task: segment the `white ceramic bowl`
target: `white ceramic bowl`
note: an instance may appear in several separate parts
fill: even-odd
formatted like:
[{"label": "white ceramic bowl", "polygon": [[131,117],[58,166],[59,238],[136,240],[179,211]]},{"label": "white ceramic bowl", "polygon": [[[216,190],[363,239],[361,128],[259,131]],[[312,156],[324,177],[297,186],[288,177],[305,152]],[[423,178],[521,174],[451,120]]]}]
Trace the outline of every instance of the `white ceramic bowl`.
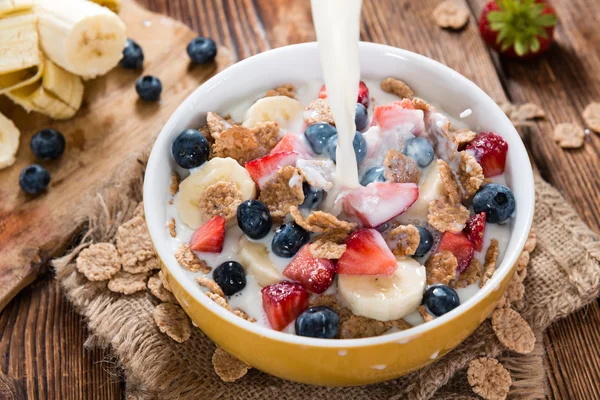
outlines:
[{"label": "white ceramic bowl", "polygon": [[306,43],[272,50],[255,56],[231,66],[202,85],[183,102],[163,128],[154,146],[147,166],[144,188],[145,213],[150,234],[174,292],[185,311],[208,336],[225,349],[258,369],[288,379],[308,383],[330,385],[352,385],[372,383],[398,377],[423,366],[448,352],[466,338],[490,313],[506,288],[514,270],[514,266],[527,238],[534,210],[534,187],[532,171],[528,156],[520,137],[507,117],[491,98],[472,82],[444,65],[420,55],[393,47],[368,43],[360,43],[361,74],[364,79],[382,79],[391,75],[404,80],[418,96],[437,105],[448,115],[455,117],[469,107],[473,114],[464,120],[474,131],[493,131],[503,136],[509,144],[506,179],[516,198],[517,207],[506,252],[491,280],[471,298],[452,311],[432,321],[405,331],[371,338],[344,340],[328,340],[303,337],[279,332],[247,322],[220,307],[203,294],[199,286],[189,278],[176,261],[169,245],[166,214],[171,173],[177,167],[171,156],[171,145],[177,135],[186,128],[203,126],[207,111],[225,111],[247,96],[253,96],[284,83],[298,83],[322,78],[317,43]]}]

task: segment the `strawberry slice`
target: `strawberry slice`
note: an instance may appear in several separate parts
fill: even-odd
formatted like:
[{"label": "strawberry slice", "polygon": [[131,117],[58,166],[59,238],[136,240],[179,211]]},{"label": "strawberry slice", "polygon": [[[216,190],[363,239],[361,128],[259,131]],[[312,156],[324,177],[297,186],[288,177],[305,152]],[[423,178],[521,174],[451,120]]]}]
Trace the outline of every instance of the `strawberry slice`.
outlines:
[{"label": "strawberry slice", "polygon": [[[410,99],[404,99],[388,104],[374,107],[373,117],[371,125],[380,127],[382,131],[392,129],[415,117],[415,113],[418,113]],[[423,118],[422,113],[419,118]]]},{"label": "strawberry slice", "polygon": [[215,216],[210,220],[196,230],[192,235],[190,241],[190,246],[191,250],[201,252],[218,253],[222,252],[225,233],[225,219],[220,216]]},{"label": "strawberry slice", "polygon": [[293,133],[286,133],[278,143],[272,150],[269,154],[275,154],[285,152],[289,152],[294,151],[298,153],[300,158],[307,159],[312,159],[314,156],[308,144],[304,141],[302,137]]},{"label": "strawberry slice", "polygon": [[281,331],[308,307],[308,302],[309,294],[299,283],[286,281],[282,281],[277,283],[266,286],[261,290],[263,307],[271,326],[274,330]]},{"label": "strawberry slice", "polygon": [[[368,88],[364,82],[360,80],[358,92],[357,103],[360,103],[367,108],[368,108],[370,100],[369,97],[369,92]],[[320,90],[319,93],[319,98],[327,98],[327,92],[326,87],[327,86],[323,85]]]},{"label": "strawberry slice", "polygon": [[391,275],[397,270],[397,262],[395,257],[387,245],[381,234],[376,229],[361,229],[352,233],[346,242],[347,248],[338,261],[337,268],[338,274],[355,275]]},{"label": "strawberry slice", "polygon": [[474,251],[474,246],[465,233],[460,233],[444,232],[441,237],[436,252],[449,251],[458,259],[458,266],[457,271],[460,273],[464,271],[469,265],[473,257]]},{"label": "strawberry slice", "polygon": [[500,136],[492,132],[479,133],[476,138],[466,146],[466,150],[471,152],[483,168],[484,177],[493,177],[501,174],[505,171],[505,166],[508,149],[508,143]]},{"label": "strawberry slice", "polygon": [[400,183],[376,182],[360,188],[354,189],[348,192],[343,199],[343,209],[348,215],[357,217],[367,227],[376,227],[403,213],[417,200],[419,192],[417,185],[413,183]]},{"label": "strawberry slice", "polygon": [[288,266],[283,270],[283,275],[295,281],[300,282],[303,287],[310,292],[318,294],[322,293],[330,287],[333,281],[336,270],[336,265],[332,260],[321,258],[316,258],[312,256],[309,249],[309,245],[305,245],[297,254]]},{"label": "strawberry slice", "polygon": [[486,223],[486,212],[481,212],[481,213],[473,215],[468,222],[464,231],[469,239],[473,244],[476,251],[481,251],[483,247],[483,239]]},{"label": "strawberry slice", "polygon": [[259,187],[262,187],[265,183],[269,181],[279,168],[288,165],[295,165],[299,155],[294,151],[284,151],[274,154],[270,154],[260,158],[248,162],[244,165],[251,177]]}]

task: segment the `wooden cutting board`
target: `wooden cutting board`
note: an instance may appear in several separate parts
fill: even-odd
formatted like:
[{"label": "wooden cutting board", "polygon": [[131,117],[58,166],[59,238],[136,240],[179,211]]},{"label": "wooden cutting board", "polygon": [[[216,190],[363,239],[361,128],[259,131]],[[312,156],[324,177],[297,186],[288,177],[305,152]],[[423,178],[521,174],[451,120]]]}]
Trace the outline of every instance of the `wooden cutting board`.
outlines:
[{"label": "wooden cutting board", "polygon": [[[7,98],[0,96],[0,111],[15,122],[21,132],[21,141],[15,166],[0,171],[0,311],[24,287],[34,281],[44,269],[48,260],[64,250],[85,221],[80,209],[84,202],[90,201],[102,187],[132,178],[126,172],[136,170],[137,158],[149,150],[160,130],[177,107],[191,92],[211,76],[233,63],[232,53],[221,47],[215,63],[207,66],[191,65],[186,52],[187,43],[197,35],[183,24],[162,15],[151,13],[130,0],[124,0],[120,15],[126,24],[128,36],[138,42],[144,50],[145,60],[143,72],[125,70],[118,67],[104,77],[87,82],[83,105],[76,117],[68,121],[54,121],[38,113],[27,114],[23,109],[12,104]],[[29,148],[30,139],[39,130],[48,127],[59,129],[66,137],[66,151],[59,160],[47,162],[36,160]],[[38,196],[30,196],[19,190],[18,179],[21,169],[30,163],[40,163],[50,171],[52,179],[47,192]],[[142,75],[156,75],[162,82],[163,88],[160,103],[146,103],[138,99],[135,89],[135,80]]]}]

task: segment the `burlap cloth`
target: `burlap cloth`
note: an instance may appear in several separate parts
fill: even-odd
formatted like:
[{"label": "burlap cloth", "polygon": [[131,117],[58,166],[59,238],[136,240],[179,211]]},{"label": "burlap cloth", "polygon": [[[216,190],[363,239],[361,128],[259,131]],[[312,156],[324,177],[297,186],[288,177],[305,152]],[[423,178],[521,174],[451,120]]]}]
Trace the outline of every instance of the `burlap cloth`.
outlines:
[{"label": "burlap cloth", "polygon": [[[531,399],[544,397],[546,390],[541,333],[548,325],[591,302],[597,297],[600,286],[600,237],[586,227],[559,192],[536,176],[536,211],[534,221],[538,244],[532,255],[525,284],[525,300],[520,312],[532,327],[538,338],[535,350],[529,355],[517,355],[505,351],[492,330],[489,320],[485,322],[459,347],[432,365],[402,378],[380,384],[358,387],[334,388],[312,386],[293,383],[253,370],[236,383],[225,383],[215,374],[211,359],[216,346],[198,329],[194,329],[190,340],[182,344],[177,344],[159,331],[153,322],[152,312],[158,301],[146,293],[124,296],[109,292],[105,282],[89,282],[76,270],[73,259],[78,249],[54,262],[57,275],[68,298],[87,321],[91,335],[86,345],[110,348],[121,364],[127,384],[127,397],[133,399],[348,399],[462,399],[477,398],[467,383],[465,368],[474,357],[486,356],[498,358],[511,373],[513,383],[509,397]],[[110,241],[121,223],[129,219],[139,199],[140,185],[138,178],[133,184],[110,186],[90,203],[89,231],[81,241]],[[142,173],[140,164],[137,177]]]}]

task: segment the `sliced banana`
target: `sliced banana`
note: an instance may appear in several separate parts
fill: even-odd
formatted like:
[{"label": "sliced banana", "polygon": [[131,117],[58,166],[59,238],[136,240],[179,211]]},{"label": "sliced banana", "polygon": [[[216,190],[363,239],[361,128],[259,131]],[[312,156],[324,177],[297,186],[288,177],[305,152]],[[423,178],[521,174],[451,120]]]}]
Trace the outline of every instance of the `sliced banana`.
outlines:
[{"label": "sliced banana", "polygon": [[13,122],[1,113],[0,114],[0,169],[13,165],[16,159],[15,157],[18,149],[19,144],[20,132]]},{"label": "sliced banana", "polygon": [[104,74],[116,66],[122,57],[122,53],[126,40],[126,30],[125,25],[116,14],[108,9],[90,1],[82,0],[39,0],[34,9],[36,14],[39,18],[38,29],[41,46],[45,54],[56,64],[74,74],[87,78],[92,78]]},{"label": "sliced banana", "polygon": [[254,127],[258,122],[273,121],[278,123],[280,127],[284,127],[303,111],[304,107],[299,101],[285,96],[273,96],[263,98],[258,100],[248,109],[242,125],[249,128]]},{"label": "sliced banana", "polygon": [[[38,45],[39,41],[36,26],[37,18],[32,14],[26,14],[24,15],[17,15],[0,18],[0,94],[8,92],[27,85],[40,79],[43,70],[42,63],[42,57]],[[0,0],[0,16],[2,13],[2,0]]]},{"label": "sliced banana", "polygon": [[203,222],[202,214],[199,205],[199,199],[208,186],[218,182],[231,182],[235,184],[241,192],[243,201],[253,199],[256,195],[256,189],[255,184],[246,169],[241,166],[232,158],[214,158],[205,163],[181,182],[178,195],[176,197],[175,204],[182,221],[191,228],[195,229],[201,226]]},{"label": "sliced banana", "polygon": [[417,309],[421,302],[426,280],[426,273],[425,268],[412,258],[404,257],[398,259],[398,268],[393,276],[374,276],[338,275],[338,292],[343,304],[349,308],[353,314],[383,321],[395,320],[404,317]]},{"label": "sliced banana", "polygon": [[9,14],[26,11],[32,8],[34,4],[34,0],[0,0],[0,16],[5,16]]},{"label": "sliced banana", "polygon": [[116,13],[120,12],[121,4],[121,0],[91,0],[98,4],[108,8],[112,11]]},{"label": "sliced banana", "polygon": [[442,199],[445,195],[445,191],[440,174],[440,169],[438,163],[434,160],[422,176],[419,188],[419,196],[415,202],[407,211],[400,215],[398,220],[404,222],[404,221],[409,222],[413,220],[426,220],[427,218],[429,204],[435,200]]},{"label": "sliced banana", "polygon": [[246,236],[243,236],[239,243],[238,257],[246,272],[254,277],[260,286],[266,286],[284,280],[282,273],[278,270],[275,267],[270,259],[267,247],[263,243],[253,242],[249,240]]}]

